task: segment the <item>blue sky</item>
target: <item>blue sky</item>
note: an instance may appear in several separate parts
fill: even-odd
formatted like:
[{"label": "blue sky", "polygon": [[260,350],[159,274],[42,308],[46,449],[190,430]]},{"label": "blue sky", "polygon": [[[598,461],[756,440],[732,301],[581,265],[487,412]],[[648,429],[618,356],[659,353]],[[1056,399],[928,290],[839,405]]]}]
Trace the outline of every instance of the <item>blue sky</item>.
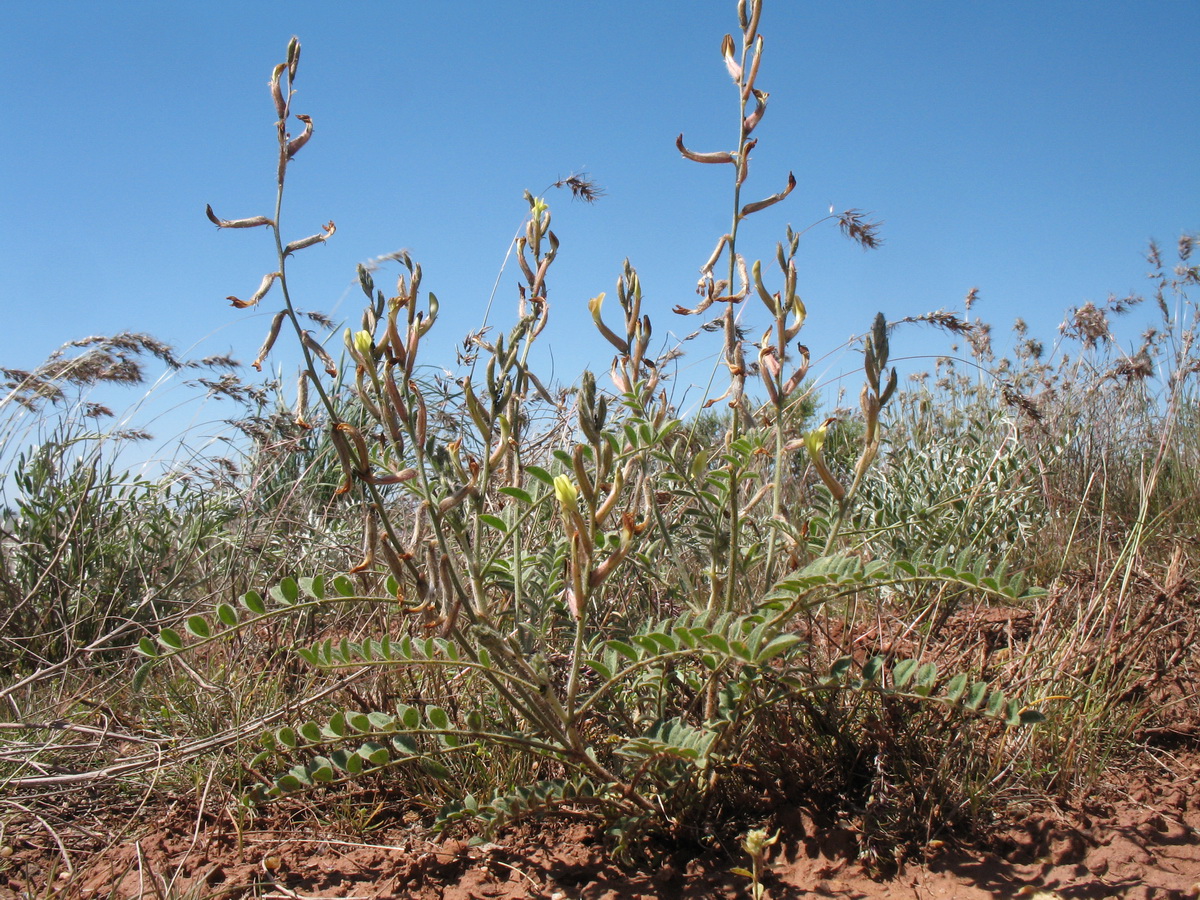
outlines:
[{"label": "blue sky", "polygon": [[[562,250],[550,276],[551,320],[544,363],[560,381],[573,382],[584,364],[606,368],[610,353],[591,328],[585,301],[612,288],[626,255],[638,267],[657,336],[689,333],[698,323],[669,311],[692,300],[697,269],[728,225],[729,170],[681,160],[673,141],[681,131],[693,150],[733,149],[737,101],[720,56],[721,36],[737,27],[734,0],[581,3],[391,2],[44,2],[8,5],[0,46],[3,190],[0,194],[0,366],[31,367],[66,340],[125,329],[147,331],[196,355],[229,352],[246,362],[254,356],[275,305],[240,313],[223,298],[249,294],[274,264],[267,232],[217,232],[203,215],[206,202],[227,218],[269,213],[273,202],[274,115],[266,80],[293,33],[304,45],[293,110],[313,116],[316,134],[291,169],[283,219],[288,238],[303,237],[331,218],[339,229],[329,244],[302,253],[289,268],[299,303],[356,324],[362,296],[353,285],[356,262],[408,248],[442,303],[440,337],[423,362],[453,365],[453,345],[479,322],[505,253],[527,210],[521,196],[584,169],[608,192],[595,207],[549,195]],[[768,0],[760,27],[767,43],[758,85],[772,94],[746,190],[766,197],[794,170],[799,184],[787,201],[752,218],[739,247],[749,257],[770,260],[788,222],[801,229],[834,207],[868,209],[885,222],[883,248],[866,254],[825,226],[802,241],[800,285],[810,316],[802,336],[829,377],[854,368],[857,356],[839,348],[881,309],[891,319],[939,308],[957,309],[970,287],[982,292],[977,312],[1003,330],[1019,315],[1049,340],[1066,307],[1143,289],[1147,239],[1172,247],[1180,232],[1200,229],[1200,2],[804,2]],[[909,329],[893,336],[893,356],[933,354],[949,345],[943,336]],[[680,384],[706,381],[719,342],[696,341]],[[511,263],[501,281],[492,321],[505,324],[515,301],[518,271]]]}]

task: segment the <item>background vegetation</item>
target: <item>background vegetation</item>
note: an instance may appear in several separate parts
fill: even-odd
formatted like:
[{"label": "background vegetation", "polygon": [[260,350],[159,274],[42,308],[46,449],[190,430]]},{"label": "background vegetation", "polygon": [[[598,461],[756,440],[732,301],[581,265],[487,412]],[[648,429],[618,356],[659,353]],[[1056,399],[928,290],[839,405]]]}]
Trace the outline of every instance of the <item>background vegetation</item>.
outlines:
[{"label": "background vegetation", "polygon": [[[483,836],[525,817],[566,816],[594,821],[630,860],[774,826],[780,809],[804,803],[854,822],[863,856],[883,870],[930,842],[982,830],[1017,804],[1079,797],[1139,747],[1194,742],[1199,713],[1194,590],[1198,460],[1193,235],[1167,253],[1152,245],[1148,294],[1070,310],[1050,347],[1016,326],[1009,355],[993,350],[991,327],[966,310],[862,322],[863,388],[847,408],[820,409],[813,399],[795,254],[804,234],[787,228],[776,248],[743,248],[738,225],[786,200],[794,176],[757,189],[748,162],[769,97],[757,83],[760,2],[745,0],[721,51],[734,88],[736,149],[701,153],[679,138],[681,156],[729,175],[731,223],[700,272],[692,338],[658,351],[634,266],[620,266],[613,296],[589,302],[597,336],[613,350],[612,370],[565,386],[542,382],[528,361],[547,319],[558,239],[547,199],[527,194],[528,220],[513,249],[519,292],[508,326],[468,336],[455,380],[419,357],[424,336],[447,326],[416,262],[403,253],[358,273],[366,308],[342,336],[321,315],[300,315],[289,295],[288,259],[334,237],[334,223],[294,240],[284,222],[287,169],[313,133],[310,118],[291,109],[301,46],[294,38],[270,79],[279,135],[276,209],[237,220],[207,212],[217,228],[268,228],[278,249],[259,288],[233,307],[279,306],[254,368],[285,340],[305,359],[295,387],[250,380],[232,359],[184,360],[145,334],[74,342],[33,372],[7,370],[0,431],[6,465],[0,557],[1,828],[44,825],[70,863],[60,799],[84,792],[154,804],[167,792],[187,792],[240,824],[282,809],[354,834],[402,817]],[[147,357],[190,372],[194,386],[238,403],[236,453],[194,457],[158,477],[134,476],[116,464],[121,448],[141,438],[91,398],[97,386],[141,383]],[[697,341],[722,347],[704,412],[680,419],[665,365]],[[950,346],[929,372],[898,373],[889,348],[917,327],[943,328]],[[850,209],[825,221],[868,250],[882,239],[869,217]],[[1123,350],[1109,324],[1125,314],[1148,319],[1140,345]],[[601,193],[582,175],[554,186],[592,203]]]}]

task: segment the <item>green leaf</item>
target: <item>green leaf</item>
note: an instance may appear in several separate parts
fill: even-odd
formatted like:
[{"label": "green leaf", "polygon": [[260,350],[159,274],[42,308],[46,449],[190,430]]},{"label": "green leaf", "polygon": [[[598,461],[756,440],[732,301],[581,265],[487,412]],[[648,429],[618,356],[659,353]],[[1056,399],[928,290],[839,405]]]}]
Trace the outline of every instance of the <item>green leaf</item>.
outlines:
[{"label": "green leaf", "polygon": [[501,518],[492,514],[480,513],[477,517],[480,521],[503,534],[507,534],[509,530],[508,524]]},{"label": "green leaf", "polygon": [[389,730],[395,725],[395,718],[387,714],[380,711],[374,711],[368,714],[368,718],[372,726],[375,730],[382,731]]},{"label": "green leaf", "polygon": [[374,730],[368,716],[360,712],[347,712],[345,716],[345,720],[348,725],[355,730],[362,733],[368,733]]},{"label": "green leaf", "polygon": [[606,642],[606,646],[632,661],[637,661],[640,657],[640,653],[630,644],[614,639]]},{"label": "green leaf", "polygon": [[385,745],[375,742],[368,742],[359,747],[358,754],[373,766],[377,767],[385,765],[390,761],[390,753]]},{"label": "green leaf", "polygon": [[245,593],[240,599],[241,604],[249,611],[256,615],[262,615],[266,613],[266,608],[265,603],[261,595],[257,592],[252,590]]},{"label": "green leaf", "polygon": [[873,683],[879,680],[886,661],[885,657],[877,655],[870,658],[864,665],[862,672],[863,679],[869,683]]},{"label": "green leaf", "polygon": [[945,699],[952,704],[957,704],[960,699],[963,695],[966,689],[968,678],[965,673],[959,673],[948,682],[945,692]]},{"label": "green leaf", "polygon": [[350,578],[345,575],[339,575],[334,578],[333,583],[334,590],[342,597],[350,597],[356,595],[355,587]]},{"label": "green leaf", "polygon": [[405,728],[409,730],[415,730],[419,728],[420,724],[420,713],[416,708],[397,703],[397,709],[398,715]]},{"label": "green leaf", "polygon": [[427,774],[440,780],[449,779],[451,774],[448,768],[437,760],[426,758],[422,762],[423,767]]},{"label": "green leaf", "polygon": [[730,655],[730,646],[728,641],[720,634],[711,633],[704,635],[701,639],[701,643],[710,648],[718,651],[725,655]]},{"label": "green leaf", "polygon": [[992,692],[988,699],[986,709],[986,714],[994,717],[999,716],[1005,704],[1006,700],[1004,693],[998,689]]},{"label": "green leaf", "polygon": [[1004,707],[1003,719],[1008,727],[1015,727],[1021,725],[1021,711],[1019,702],[1014,699],[1008,701]]},{"label": "green leaf", "polygon": [[450,726],[450,721],[447,713],[443,708],[436,706],[431,706],[426,708],[426,716],[431,726],[438,730],[447,730]]},{"label": "green leaf", "polygon": [[290,606],[295,605],[299,599],[299,587],[296,581],[290,577],[286,577],[281,580],[279,584],[271,588],[269,592],[272,598],[285,605]]},{"label": "green leaf", "polygon": [[324,578],[319,576],[315,577],[303,577],[298,580],[298,588],[305,594],[317,600],[323,599],[325,595]]},{"label": "green leaf", "polygon": [[298,647],[294,650],[298,656],[311,666],[320,668],[320,661],[316,651],[309,648]]},{"label": "green leaf", "polygon": [[[840,681],[850,670],[853,664],[853,657],[840,657],[831,667],[830,672],[830,676]],[[864,666],[864,678],[866,674],[866,666]],[[868,661],[868,667],[871,661]]]},{"label": "green leaf", "polygon": [[248,764],[248,768],[255,769],[260,768],[272,759],[274,754],[269,750],[265,750],[259,752],[251,758]]},{"label": "green leaf", "polygon": [[275,779],[275,785],[282,793],[289,793],[301,790],[307,785],[296,776],[291,774],[286,774]]},{"label": "green leaf", "polygon": [[143,636],[139,640],[137,647],[137,652],[147,657],[154,658],[158,656],[158,649],[154,642],[147,636]]},{"label": "green leaf", "polygon": [[299,744],[296,732],[290,727],[285,727],[280,729],[276,733],[276,739],[279,744],[290,749],[295,749]]},{"label": "green leaf", "polygon": [[163,628],[158,635],[159,642],[170,649],[179,650],[183,648],[184,644],[182,637],[177,632],[170,628]]},{"label": "green leaf", "polygon": [[924,664],[917,670],[914,691],[922,696],[928,696],[932,690],[937,679],[938,672],[937,667],[934,663],[930,662]]},{"label": "green leaf", "polygon": [[987,694],[989,686],[986,682],[975,682],[967,693],[963,700],[963,704],[967,709],[978,710]]},{"label": "green leaf", "polygon": [[334,781],[335,775],[332,763],[327,757],[319,756],[314,758],[311,764],[311,777],[314,782],[321,783],[328,783]]},{"label": "green leaf", "polygon": [[135,670],[132,681],[132,687],[134,691],[140,691],[150,671],[155,664],[152,660],[143,663]]},{"label": "green leaf", "polygon": [[791,634],[782,634],[775,637],[760,649],[755,659],[756,663],[763,664],[784,653],[803,641],[799,636]]},{"label": "green leaf", "polygon": [[913,659],[906,659],[897,663],[893,670],[892,676],[893,686],[897,689],[903,689],[911,680],[917,669],[917,661]]},{"label": "green leaf", "polygon": [[308,743],[319,743],[322,739],[321,729],[318,724],[314,721],[307,721],[299,727],[299,733]]},{"label": "green leaf", "polygon": [[1025,726],[1038,724],[1047,721],[1047,716],[1038,709],[1027,708],[1019,712],[1019,725]]},{"label": "green leaf", "polygon": [[[553,487],[554,481],[553,476],[549,474],[546,470],[534,465],[526,465],[524,468],[525,472],[548,486]],[[568,465],[572,464],[568,456]]]},{"label": "green leaf", "polygon": [[238,615],[236,609],[231,605],[227,603],[219,603],[216,608],[217,617],[222,624],[229,628],[235,628],[238,624]]},{"label": "green leaf", "polygon": [[510,486],[500,487],[499,492],[515,499],[527,505],[532,505],[534,501],[531,495],[525,491],[517,487]]},{"label": "green leaf", "polygon": [[401,757],[410,757],[416,755],[418,751],[416,744],[412,739],[406,736],[401,735],[392,738],[391,742],[393,747],[399,753]]},{"label": "green leaf", "polygon": [[607,681],[612,678],[612,670],[596,659],[588,659],[584,661],[584,665],[590,668],[598,674],[600,678]]},{"label": "green leaf", "polygon": [[203,616],[195,615],[189,617],[185,623],[185,627],[188,632],[199,639],[208,639],[211,635],[211,629],[207,620]]},{"label": "green leaf", "polygon": [[337,750],[330,754],[330,760],[337,769],[344,771],[352,775],[356,775],[362,772],[363,768],[363,757],[356,752],[351,752],[343,748]]}]

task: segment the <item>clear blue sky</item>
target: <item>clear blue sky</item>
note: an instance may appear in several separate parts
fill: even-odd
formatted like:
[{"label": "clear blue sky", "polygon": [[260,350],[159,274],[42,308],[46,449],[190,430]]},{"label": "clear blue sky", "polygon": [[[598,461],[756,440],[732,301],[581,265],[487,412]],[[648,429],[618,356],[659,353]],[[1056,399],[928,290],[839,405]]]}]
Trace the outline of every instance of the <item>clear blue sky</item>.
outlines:
[{"label": "clear blue sky", "polygon": [[[603,3],[525,2],[95,2],[8,3],[0,42],[1,190],[0,195],[0,366],[31,367],[66,340],[124,329],[147,331],[187,351],[253,357],[275,304],[251,313],[230,309],[224,297],[249,294],[273,264],[268,232],[217,232],[203,215],[206,202],[225,218],[271,213],[275,115],[265,84],[292,33],[304,43],[294,110],[312,115],[317,131],[291,170],[284,220],[288,238],[303,237],[331,218],[339,229],[328,245],[303,252],[289,268],[300,304],[357,323],[362,299],[354,284],[354,263],[401,248],[410,250],[442,304],[441,350],[423,361],[453,365],[452,345],[478,323],[505,252],[526,210],[521,194],[586,169],[608,193],[593,207],[550,195],[562,251],[550,277],[551,322],[546,336],[558,380],[573,381],[584,363],[606,368],[610,352],[591,329],[585,301],[612,288],[626,255],[639,268],[657,335],[686,334],[698,323],[669,312],[692,299],[697,270],[728,223],[729,169],[684,162],[673,145],[680,131],[694,150],[731,149],[736,138],[735,97],[720,56],[721,36],[737,27],[734,0],[615,0]],[[787,201],[753,218],[740,249],[769,261],[787,223],[802,228],[834,207],[869,209],[885,222],[883,248],[866,254],[825,227],[804,238],[800,284],[811,317],[802,338],[818,357],[865,329],[876,309],[896,318],[942,307],[958,309],[968,288],[981,288],[979,313],[1003,331],[1018,314],[1048,339],[1067,307],[1144,288],[1143,247],[1152,236],[1171,248],[1180,232],[1200,227],[1200,2],[808,2],[767,0],[761,28],[767,44],[758,85],[772,94],[746,189],[750,196],[778,191],[792,169],[800,184]],[[929,333],[902,331],[894,337],[893,355],[936,352],[949,342]],[[519,272],[510,264],[498,294],[493,322],[509,322]],[[694,342],[697,364],[680,379],[704,382],[719,342]],[[844,353],[829,365],[850,370],[856,357]],[[761,309],[747,320],[759,334]]]}]

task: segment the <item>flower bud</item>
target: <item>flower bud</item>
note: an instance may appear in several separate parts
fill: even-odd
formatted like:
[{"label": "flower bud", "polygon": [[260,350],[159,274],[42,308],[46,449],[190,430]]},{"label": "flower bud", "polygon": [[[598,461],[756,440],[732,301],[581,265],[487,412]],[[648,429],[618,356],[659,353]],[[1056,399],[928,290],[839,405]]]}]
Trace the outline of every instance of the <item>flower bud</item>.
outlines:
[{"label": "flower bud", "polygon": [[564,473],[555,477],[554,482],[554,487],[556,498],[565,511],[573,507],[577,504],[578,496],[578,490],[572,482],[569,476]]}]

